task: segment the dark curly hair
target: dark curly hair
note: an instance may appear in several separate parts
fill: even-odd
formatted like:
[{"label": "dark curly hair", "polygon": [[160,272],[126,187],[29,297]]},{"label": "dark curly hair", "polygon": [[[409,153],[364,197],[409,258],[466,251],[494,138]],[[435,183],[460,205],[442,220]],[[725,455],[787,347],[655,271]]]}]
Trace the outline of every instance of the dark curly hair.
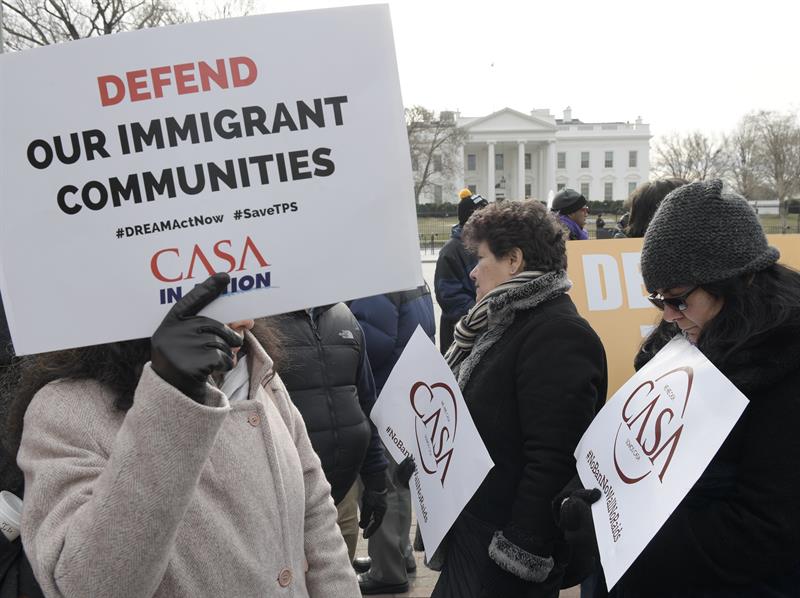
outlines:
[{"label": "dark curly hair", "polygon": [[498,257],[503,257],[516,247],[522,251],[526,270],[555,271],[563,270],[567,268],[566,247],[563,229],[553,215],[541,202],[535,200],[507,201],[494,203],[472,214],[464,227],[462,237],[466,245],[473,250],[484,240],[493,254]]}]

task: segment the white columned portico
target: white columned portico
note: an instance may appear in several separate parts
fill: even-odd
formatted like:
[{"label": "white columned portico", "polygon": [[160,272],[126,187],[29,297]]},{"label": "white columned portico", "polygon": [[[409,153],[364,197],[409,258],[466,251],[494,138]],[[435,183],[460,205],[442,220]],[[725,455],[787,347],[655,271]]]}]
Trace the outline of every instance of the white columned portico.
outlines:
[{"label": "white columned portico", "polygon": [[517,183],[517,188],[516,199],[525,199],[525,141],[518,141],[518,160]]},{"label": "white columned portico", "polygon": [[487,152],[488,157],[487,166],[487,175],[488,197],[486,198],[490,203],[495,201],[495,142],[487,142],[488,151]]},{"label": "white columned portico", "polygon": [[539,143],[537,150],[537,189],[536,198],[540,200],[546,200],[545,193],[545,149],[543,145]]},{"label": "white columned portico", "polygon": [[546,190],[545,195],[542,199],[546,201],[547,199],[547,195],[551,191],[555,194],[555,166],[556,168],[555,143],[554,139],[547,142],[546,167]]}]

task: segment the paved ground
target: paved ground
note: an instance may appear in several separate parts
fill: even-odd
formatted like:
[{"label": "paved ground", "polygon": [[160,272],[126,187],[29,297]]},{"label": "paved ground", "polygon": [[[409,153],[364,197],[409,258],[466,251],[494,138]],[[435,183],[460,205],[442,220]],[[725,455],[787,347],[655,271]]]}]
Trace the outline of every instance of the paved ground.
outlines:
[{"label": "paved ground", "polygon": [[[415,552],[415,556],[417,561],[417,571],[409,575],[410,586],[408,592],[400,594],[390,594],[378,595],[383,598],[390,598],[394,597],[403,598],[429,598],[434,587],[438,577],[438,573],[430,570],[423,564],[423,553],[419,552]],[[576,587],[561,591],[559,598],[579,598],[579,588]],[[360,538],[357,550],[357,556],[367,556],[367,542]],[[412,534],[414,529],[414,525],[412,525]]]}]

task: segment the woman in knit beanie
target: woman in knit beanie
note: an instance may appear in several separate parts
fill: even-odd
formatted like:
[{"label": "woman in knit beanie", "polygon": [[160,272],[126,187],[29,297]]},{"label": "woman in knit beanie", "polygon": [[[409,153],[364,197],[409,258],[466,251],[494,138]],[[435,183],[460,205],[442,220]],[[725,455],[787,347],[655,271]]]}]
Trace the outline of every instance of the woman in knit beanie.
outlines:
[{"label": "woman in knit beanie", "polygon": [[769,245],[754,211],[740,195],[723,193],[721,181],[697,182],[676,189],[665,198],[647,230],[641,257],[642,274],[652,302],[664,312],[661,324],[644,343],[635,361],[638,370],[674,336],[681,334],[698,347],[749,399],[749,405],[699,480],[613,590],[623,598],[654,597],[787,597],[800,595],[800,439],[800,285],[800,274],[778,263],[779,251]]}]

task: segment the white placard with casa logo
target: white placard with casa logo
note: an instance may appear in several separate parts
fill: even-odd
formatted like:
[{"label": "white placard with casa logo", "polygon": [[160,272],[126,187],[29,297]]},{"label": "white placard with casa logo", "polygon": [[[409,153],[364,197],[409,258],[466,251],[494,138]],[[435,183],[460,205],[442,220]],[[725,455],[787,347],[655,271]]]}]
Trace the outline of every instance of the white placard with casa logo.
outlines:
[{"label": "white placard with casa logo", "polygon": [[600,555],[608,588],[612,588],[648,544],[703,472],[747,406],[748,400],[698,349],[679,336],[670,342],[646,365],[624,384],[604,406],[582,438],[575,453],[579,477],[586,488],[600,488],[604,496],[591,507]]},{"label": "white placard with casa logo", "polygon": [[422,283],[409,151],[388,4],[261,15],[141,30],[0,55],[0,288],[16,352],[25,354],[150,336],[174,302],[214,271],[227,271],[233,278],[226,295],[210,305],[203,314],[227,322],[415,287]]},{"label": "white placard with casa logo", "polygon": [[408,343],[385,384],[370,415],[383,441],[397,463],[411,454],[417,465],[409,485],[417,520],[420,525],[428,558],[432,556],[457,517],[494,465],[475,427],[455,378],[443,357],[419,326]]}]

